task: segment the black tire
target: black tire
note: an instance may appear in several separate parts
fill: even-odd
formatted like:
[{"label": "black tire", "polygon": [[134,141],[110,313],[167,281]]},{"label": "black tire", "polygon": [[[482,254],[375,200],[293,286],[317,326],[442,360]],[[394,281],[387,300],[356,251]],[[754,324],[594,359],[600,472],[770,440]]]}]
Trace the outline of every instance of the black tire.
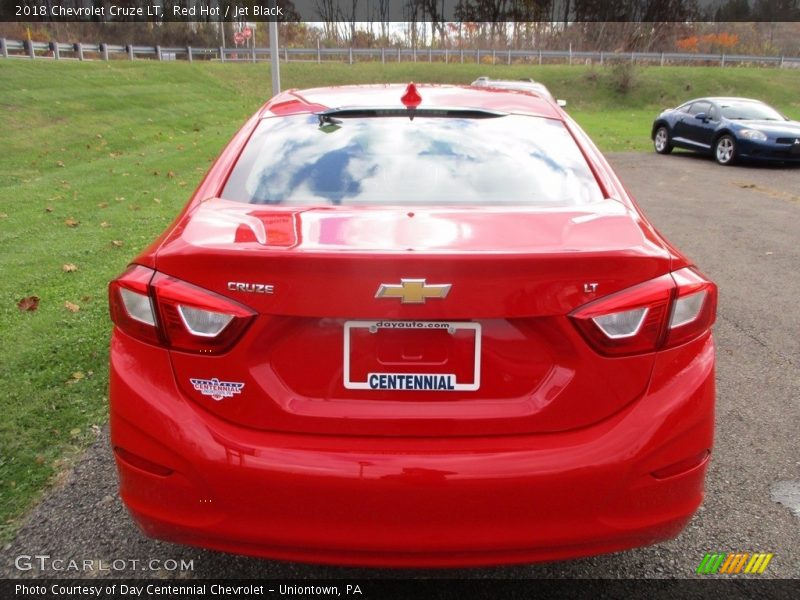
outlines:
[{"label": "black tire", "polygon": [[668,154],[672,152],[673,148],[669,131],[666,126],[661,125],[657,128],[654,135],[654,147],[656,152],[660,154]]},{"label": "black tire", "polygon": [[730,134],[726,134],[719,137],[715,143],[714,148],[714,159],[721,165],[727,166],[735,163],[737,150],[735,139]]}]

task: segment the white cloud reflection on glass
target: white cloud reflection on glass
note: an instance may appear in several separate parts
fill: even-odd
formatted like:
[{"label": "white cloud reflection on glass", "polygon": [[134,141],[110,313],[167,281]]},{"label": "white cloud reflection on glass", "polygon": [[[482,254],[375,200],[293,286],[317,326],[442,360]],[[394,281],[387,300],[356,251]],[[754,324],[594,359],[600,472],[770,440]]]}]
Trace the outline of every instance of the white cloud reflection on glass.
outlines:
[{"label": "white cloud reflection on glass", "polygon": [[321,206],[339,205],[436,206],[493,206],[512,205],[535,206],[575,206],[603,199],[602,194],[586,162],[566,128],[558,120],[512,115],[481,119],[453,117],[438,118],[419,115],[412,121],[405,117],[345,118],[337,125],[320,128],[317,115],[264,118],[240,158],[223,192],[224,198],[258,204]]}]

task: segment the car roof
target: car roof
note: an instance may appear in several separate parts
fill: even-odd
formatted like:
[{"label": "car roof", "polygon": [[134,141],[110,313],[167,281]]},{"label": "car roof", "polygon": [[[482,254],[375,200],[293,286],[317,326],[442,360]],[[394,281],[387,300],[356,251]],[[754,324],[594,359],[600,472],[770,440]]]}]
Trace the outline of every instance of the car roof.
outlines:
[{"label": "car roof", "polygon": [[765,104],[760,100],[748,98],[740,97],[701,97],[703,98],[698,98],[684,102],[680,106],[696,102],[704,101],[708,101],[716,103],[727,102],[749,102]]},{"label": "car roof", "polygon": [[[562,115],[550,99],[534,91],[523,91],[514,89],[482,88],[466,86],[428,84],[417,84],[417,89],[422,99],[419,109],[436,108],[478,109],[528,115],[563,120]],[[379,84],[369,85],[338,86],[300,90],[292,89],[278,94],[266,103],[261,112],[261,116],[310,113],[339,108],[370,108],[403,107],[401,99],[409,84]]]},{"label": "car roof", "polygon": [[552,94],[544,84],[530,80],[495,80],[485,77],[481,77],[471,83],[472,86],[485,88],[487,87],[534,92],[534,93],[552,98]]}]

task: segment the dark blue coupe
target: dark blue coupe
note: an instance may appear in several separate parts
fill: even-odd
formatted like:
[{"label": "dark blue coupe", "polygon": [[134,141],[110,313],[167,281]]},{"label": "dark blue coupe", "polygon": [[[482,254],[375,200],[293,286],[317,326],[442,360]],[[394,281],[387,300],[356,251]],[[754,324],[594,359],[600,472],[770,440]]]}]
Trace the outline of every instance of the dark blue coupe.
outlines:
[{"label": "dark blue coupe", "polygon": [[676,147],[712,154],[718,163],[729,166],[738,159],[751,159],[800,163],[800,122],[790,120],[770,106],[757,100],[742,98],[712,97],[691,100],[676,108],[663,111],[654,121],[651,134],[656,152],[667,155]]}]

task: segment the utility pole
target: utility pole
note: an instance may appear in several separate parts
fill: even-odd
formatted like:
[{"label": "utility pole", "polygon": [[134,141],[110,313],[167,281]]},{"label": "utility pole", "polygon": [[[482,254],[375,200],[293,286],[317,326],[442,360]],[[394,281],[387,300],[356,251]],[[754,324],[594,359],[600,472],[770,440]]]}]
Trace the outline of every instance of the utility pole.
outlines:
[{"label": "utility pole", "polygon": [[278,22],[275,20],[271,20],[269,26],[270,50],[272,85],[272,94],[275,95],[281,91],[278,49]]}]

